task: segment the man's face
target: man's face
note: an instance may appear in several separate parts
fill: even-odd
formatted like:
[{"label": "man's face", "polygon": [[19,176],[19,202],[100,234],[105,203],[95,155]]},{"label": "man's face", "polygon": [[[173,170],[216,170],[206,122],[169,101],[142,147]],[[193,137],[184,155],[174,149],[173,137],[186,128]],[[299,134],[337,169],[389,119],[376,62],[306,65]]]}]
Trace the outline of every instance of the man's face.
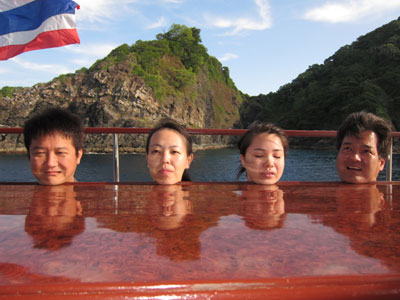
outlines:
[{"label": "man's face", "polygon": [[337,171],[339,176],[342,181],[350,183],[367,183],[376,181],[379,172],[383,170],[385,162],[385,158],[381,158],[378,153],[377,145],[378,143],[378,137],[373,131],[362,131],[359,138],[352,136],[345,136],[340,147],[336,162]]},{"label": "man's face", "polygon": [[55,133],[38,137],[38,138],[32,140],[30,147],[30,164],[32,172],[40,184],[47,185],[56,185],[75,181],[74,175],[78,164],[79,164],[82,156],[82,148],[77,153],[71,138],[67,138],[62,134],[55,132]]}]

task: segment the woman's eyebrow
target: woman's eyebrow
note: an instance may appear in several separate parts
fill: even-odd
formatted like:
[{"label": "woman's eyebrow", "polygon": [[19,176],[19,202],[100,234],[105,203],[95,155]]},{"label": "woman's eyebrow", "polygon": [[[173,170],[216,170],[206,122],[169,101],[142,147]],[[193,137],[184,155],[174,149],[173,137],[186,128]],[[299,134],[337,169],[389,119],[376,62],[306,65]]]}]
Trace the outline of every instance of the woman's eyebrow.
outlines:
[{"label": "woman's eyebrow", "polygon": [[[158,147],[162,147],[160,148],[164,147],[160,144],[151,144],[150,143],[149,148]],[[183,148],[181,146],[177,145],[172,145],[167,148],[177,148],[175,147],[179,148]]]},{"label": "woman's eyebrow", "polygon": [[[262,151],[264,152],[267,151],[263,148],[254,148],[253,151]],[[271,151],[283,151],[283,149],[277,148],[276,148]]]}]

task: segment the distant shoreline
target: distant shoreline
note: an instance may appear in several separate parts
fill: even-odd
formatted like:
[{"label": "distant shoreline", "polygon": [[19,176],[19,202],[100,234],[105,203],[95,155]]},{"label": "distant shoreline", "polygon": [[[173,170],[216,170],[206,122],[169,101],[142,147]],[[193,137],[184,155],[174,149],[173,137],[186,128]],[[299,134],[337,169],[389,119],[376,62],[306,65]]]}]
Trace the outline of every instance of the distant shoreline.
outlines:
[{"label": "distant shoreline", "polygon": [[[336,138],[294,137],[289,137],[289,149],[297,149],[320,150],[326,150],[337,151],[336,146]],[[237,141],[225,143],[209,143],[197,144],[194,140],[193,147],[193,151],[210,150],[216,149],[237,148]],[[108,143],[106,147],[102,147],[84,146],[84,153],[108,154],[113,152],[113,145]],[[18,146],[11,150],[10,147],[6,147],[0,148],[0,154],[26,154],[27,152],[24,146],[18,142]],[[133,147],[119,146],[119,153],[123,154],[138,153],[145,153],[145,147]],[[393,147],[393,154],[400,154],[400,139],[396,138],[395,137]]]}]

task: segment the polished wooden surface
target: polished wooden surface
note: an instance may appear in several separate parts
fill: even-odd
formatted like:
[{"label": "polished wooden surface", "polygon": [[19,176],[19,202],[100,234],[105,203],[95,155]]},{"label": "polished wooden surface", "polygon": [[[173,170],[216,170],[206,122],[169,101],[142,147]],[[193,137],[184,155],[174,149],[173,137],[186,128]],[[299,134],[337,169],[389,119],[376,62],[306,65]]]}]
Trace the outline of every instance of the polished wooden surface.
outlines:
[{"label": "polished wooden surface", "polygon": [[51,187],[28,184],[0,184],[0,298],[9,299],[104,299],[157,298],[172,299],[181,297],[193,299],[205,298],[294,299],[400,299],[400,183],[383,183],[376,185],[353,185],[337,183],[295,183],[283,182],[274,187],[241,183],[192,183],[170,186],[147,184],[121,184],[83,183]]}]

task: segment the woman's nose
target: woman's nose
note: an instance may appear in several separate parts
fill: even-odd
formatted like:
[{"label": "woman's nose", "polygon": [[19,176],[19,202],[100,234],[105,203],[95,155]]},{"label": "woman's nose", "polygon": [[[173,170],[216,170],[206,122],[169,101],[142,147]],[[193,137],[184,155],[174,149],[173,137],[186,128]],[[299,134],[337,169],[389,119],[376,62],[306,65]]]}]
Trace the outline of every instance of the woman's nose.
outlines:
[{"label": "woman's nose", "polygon": [[165,151],[162,155],[162,162],[165,163],[169,163],[170,161],[170,153],[169,155],[168,151]]},{"label": "woman's nose", "polygon": [[272,167],[273,165],[273,158],[269,156],[267,156],[265,161],[264,164],[266,167]]}]

